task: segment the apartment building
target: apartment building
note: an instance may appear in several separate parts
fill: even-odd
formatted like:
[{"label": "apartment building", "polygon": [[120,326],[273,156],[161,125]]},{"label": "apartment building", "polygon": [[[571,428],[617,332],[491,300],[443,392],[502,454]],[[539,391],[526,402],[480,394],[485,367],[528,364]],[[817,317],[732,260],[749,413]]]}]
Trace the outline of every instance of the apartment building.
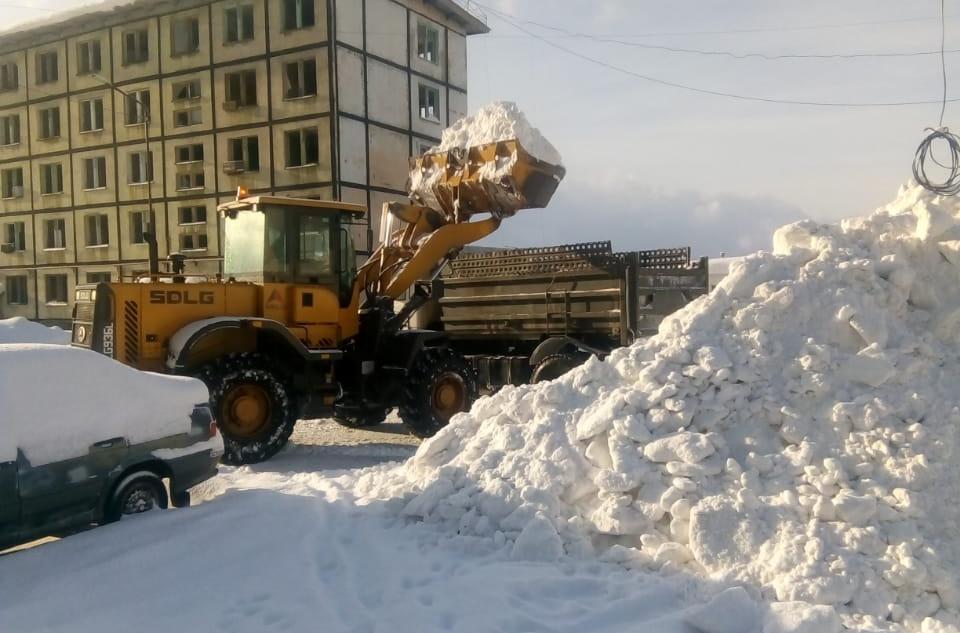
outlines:
[{"label": "apartment building", "polygon": [[0,36],[0,315],[53,321],[70,319],[74,284],[131,278],[147,270],[146,232],[151,208],[156,219],[160,255],[185,254],[188,275],[216,275],[223,257],[217,204],[233,197],[241,185],[251,192],[334,199],[365,204],[373,212],[351,228],[362,258],[374,245],[382,203],[404,197],[409,157],[437,143],[444,127],[467,113],[467,36],[488,32],[483,20],[469,6],[450,0],[138,0],[111,10],[88,12]]}]

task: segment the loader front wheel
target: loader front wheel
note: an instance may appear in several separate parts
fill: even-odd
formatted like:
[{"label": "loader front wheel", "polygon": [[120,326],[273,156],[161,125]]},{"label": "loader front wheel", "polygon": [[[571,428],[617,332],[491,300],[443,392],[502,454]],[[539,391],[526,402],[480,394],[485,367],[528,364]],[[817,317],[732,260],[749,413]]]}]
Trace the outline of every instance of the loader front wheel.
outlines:
[{"label": "loader front wheel", "polygon": [[297,417],[296,399],[289,381],[286,376],[275,368],[268,358],[256,353],[241,353],[226,356],[204,367],[198,375],[209,388],[211,407],[224,440],[225,449],[223,459],[225,463],[238,465],[262,462],[270,458],[286,445],[293,430]]},{"label": "loader front wheel", "polygon": [[399,414],[408,430],[415,436],[421,438],[431,437],[447,424],[455,414],[469,409],[478,394],[478,380],[474,369],[462,355],[448,348],[429,348],[420,352],[409,372],[399,410]]}]

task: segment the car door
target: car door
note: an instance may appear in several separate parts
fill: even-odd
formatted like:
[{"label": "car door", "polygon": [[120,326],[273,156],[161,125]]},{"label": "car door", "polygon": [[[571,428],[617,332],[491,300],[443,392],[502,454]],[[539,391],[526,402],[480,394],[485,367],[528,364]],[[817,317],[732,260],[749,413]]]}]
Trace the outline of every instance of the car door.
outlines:
[{"label": "car door", "polygon": [[52,529],[73,526],[94,520],[101,496],[104,492],[110,470],[120,468],[127,452],[127,443],[122,437],[95,443],[90,448],[88,454],[80,457],[34,466],[22,455],[18,462],[18,479],[23,518],[34,528],[42,526]]},{"label": "car door", "polygon": [[17,462],[0,462],[0,543],[7,541],[13,541],[19,531],[20,513],[21,506],[17,483]]}]

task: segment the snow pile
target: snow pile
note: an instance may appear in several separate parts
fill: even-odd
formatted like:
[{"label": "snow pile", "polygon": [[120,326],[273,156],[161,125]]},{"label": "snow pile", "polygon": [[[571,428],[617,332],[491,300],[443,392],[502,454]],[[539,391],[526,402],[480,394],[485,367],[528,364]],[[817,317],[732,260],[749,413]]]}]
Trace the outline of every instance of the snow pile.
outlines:
[{"label": "snow pile", "polygon": [[47,327],[19,316],[7,319],[0,319],[0,344],[21,343],[35,343],[67,345],[70,341],[70,332],[57,327]]},{"label": "snow pile", "polygon": [[366,472],[355,484],[368,499],[404,498],[403,513],[465,533],[513,543],[517,557],[545,561],[560,555],[593,556],[637,568],[688,572],[729,584],[741,584],[776,605],[765,616],[764,631],[837,631],[842,624],[854,630],[958,631],[960,600],[960,437],[960,206],[906,186],[895,202],[869,217],[828,226],[806,221],[783,227],[774,236],[774,253],[758,253],[737,264],[715,290],[665,321],[658,336],[614,352],[606,362],[594,360],[554,382],[505,390],[481,401],[421,447],[414,458],[393,472]]},{"label": "snow pile", "polygon": [[[440,145],[432,148],[428,153],[439,153],[457,149],[464,149],[505,140],[517,139],[522,147],[533,157],[554,165],[562,165],[562,157],[556,149],[536,128],[532,127],[523,112],[513,102],[495,102],[481,108],[475,115],[462,118],[443,132]],[[434,189],[444,175],[441,169],[432,169],[428,167],[411,170],[409,188],[413,198],[432,208],[440,207]],[[498,181],[510,174],[517,160],[516,156],[498,157],[496,161],[482,166],[480,173],[485,180]]]},{"label": "snow pile", "polygon": [[0,462],[14,460],[19,447],[34,466],[85,455],[93,443],[117,437],[126,437],[132,444],[188,432],[190,428],[190,415],[195,404],[208,402],[206,386],[197,379],[140,372],[94,352],[61,345],[12,345],[0,345]]}]

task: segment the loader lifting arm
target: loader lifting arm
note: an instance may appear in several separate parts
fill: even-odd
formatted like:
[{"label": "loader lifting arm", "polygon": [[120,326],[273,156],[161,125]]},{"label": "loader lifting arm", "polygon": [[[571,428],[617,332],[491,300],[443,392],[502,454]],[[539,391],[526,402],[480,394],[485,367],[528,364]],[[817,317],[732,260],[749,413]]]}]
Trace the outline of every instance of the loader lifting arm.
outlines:
[{"label": "loader lifting arm", "polygon": [[411,204],[392,202],[384,205],[381,223],[381,244],[357,273],[357,287],[366,293],[368,300],[380,297],[397,299],[418,281],[435,277],[447,262],[458,255],[463,248],[495,232],[504,219],[523,209],[545,207],[565,174],[563,166],[549,164],[530,155],[515,138],[483,145],[420,156],[411,160],[413,182],[422,184],[412,187]]}]

